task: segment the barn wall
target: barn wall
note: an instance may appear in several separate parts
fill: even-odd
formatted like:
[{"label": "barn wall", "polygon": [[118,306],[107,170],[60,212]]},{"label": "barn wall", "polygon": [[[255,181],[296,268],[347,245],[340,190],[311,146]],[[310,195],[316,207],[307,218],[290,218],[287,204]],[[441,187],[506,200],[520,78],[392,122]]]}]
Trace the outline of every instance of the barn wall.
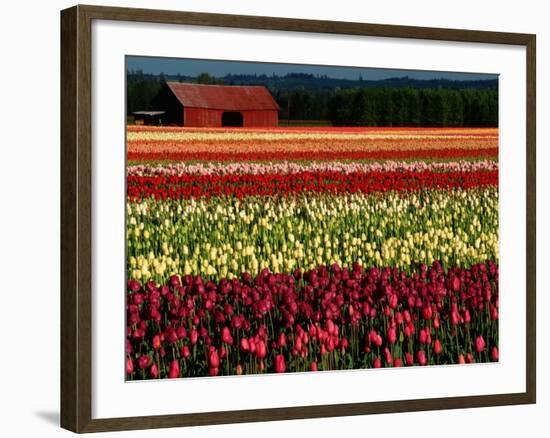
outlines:
[{"label": "barn wall", "polygon": [[195,127],[221,127],[221,117],[222,111],[218,110],[186,107],[184,110],[184,118],[183,122],[184,126]]},{"label": "barn wall", "polygon": [[276,127],[278,124],[278,112],[273,110],[255,110],[253,111],[242,111],[243,115],[244,127]]},{"label": "barn wall", "polygon": [[155,110],[165,111],[165,114],[159,117],[163,125],[182,125],[183,111],[182,105],[167,85],[164,85],[157,96],[153,100],[152,105]]},{"label": "barn wall", "polygon": [[[184,109],[183,120],[183,126],[194,127],[222,127],[222,116],[223,110],[212,109],[194,108],[186,107]],[[278,124],[278,112],[273,110],[252,110],[250,111],[240,111],[243,115],[243,123],[244,127],[276,127]]]}]

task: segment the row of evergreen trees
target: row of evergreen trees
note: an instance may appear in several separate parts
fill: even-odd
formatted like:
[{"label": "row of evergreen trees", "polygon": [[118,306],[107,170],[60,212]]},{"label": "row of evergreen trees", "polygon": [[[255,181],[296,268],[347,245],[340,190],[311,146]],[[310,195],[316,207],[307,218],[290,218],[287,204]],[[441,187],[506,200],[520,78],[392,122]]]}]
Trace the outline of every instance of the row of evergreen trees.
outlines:
[{"label": "row of evergreen trees", "polygon": [[429,89],[400,88],[396,89],[382,88],[371,88],[369,89],[343,89],[335,91],[328,102],[328,117],[334,125],[341,126],[457,126],[481,127],[492,126],[498,126],[498,90],[468,89],[447,89],[443,88]]}]

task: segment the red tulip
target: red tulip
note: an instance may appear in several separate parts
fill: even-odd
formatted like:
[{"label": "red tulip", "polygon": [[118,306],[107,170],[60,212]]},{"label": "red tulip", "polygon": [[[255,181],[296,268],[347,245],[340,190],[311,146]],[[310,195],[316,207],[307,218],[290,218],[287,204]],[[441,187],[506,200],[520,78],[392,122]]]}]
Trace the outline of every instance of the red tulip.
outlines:
[{"label": "red tulip", "polygon": [[379,347],[381,346],[383,342],[382,338],[375,330],[371,330],[369,334],[369,339],[372,344],[373,342],[375,346]]},{"label": "red tulip", "polygon": [[419,333],[419,342],[422,344],[426,344],[427,342],[427,335],[425,330],[423,329],[421,329]]},{"label": "red tulip", "polygon": [[220,363],[218,352],[214,347],[211,347],[208,357],[209,363],[210,368],[218,368]]},{"label": "red tulip", "polygon": [[134,367],[133,362],[131,358],[127,358],[126,363],[126,373],[128,374],[132,374],[134,371]]},{"label": "red tulip", "polygon": [[286,346],[286,337],[284,333],[281,333],[278,340],[278,344],[279,348],[284,348],[282,347]]},{"label": "red tulip", "polygon": [[381,361],[379,357],[375,357],[374,362],[373,364],[374,368],[381,368]]},{"label": "red tulip", "polygon": [[240,342],[240,346],[242,351],[247,352],[251,349],[250,348],[249,342],[247,338],[242,338]]},{"label": "red tulip", "polygon": [[431,305],[424,307],[422,311],[423,317],[426,320],[430,320],[432,317],[433,313]]},{"label": "red tulip", "polygon": [[326,329],[329,334],[333,334],[334,326],[334,324],[332,320],[328,319],[326,322]]},{"label": "red tulip", "polygon": [[157,365],[154,363],[153,363],[150,368],[150,372],[151,378],[155,379],[159,377],[158,376],[159,374]]},{"label": "red tulip", "polygon": [[316,371],[318,370],[317,363],[318,362],[313,361],[312,363],[311,361],[310,367],[310,371]]},{"label": "red tulip", "polygon": [[472,353],[469,352],[466,356],[466,363],[470,364],[473,363],[473,358]]},{"label": "red tulip", "polygon": [[424,366],[427,362],[425,353],[423,350],[419,350],[417,353],[417,359],[420,365]]},{"label": "red tulip", "polygon": [[442,350],[442,346],[440,340],[438,339],[437,338],[434,342],[433,349],[435,354],[439,355],[440,354]]},{"label": "red tulip", "polygon": [[193,329],[192,331],[191,329],[190,340],[192,345],[195,345],[197,343],[198,339],[198,334],[197,330]]},{"label": "red tulip", "polygon": [[451,323],[454,327],[455,326],[459,324],[459,316],[457,311],[452,311],[451,314]]},{"label": "red tulip", "polygon": [[406,352],[405,355],[405,359],[407,366],[412,366],[414,362],[412,353]]},{"label": "red tulip", "polygon": [[284,373],[286,369],[285,360],[283,355],[281,354],[280,354],[276,356],[275,361],[275,371],[278,373]]},{"label": "red tulip", "polygon": [[160,348],[161,344],[160,336],[159,335],[155,335],[152,341],[153,349],[157,350]]},{"label": "red tulip", "polygon": [[187,359],[190,357],[190,350],[188,346],[189,345],[184,345],[181,349],[181,356]]},{"label": "red tulip", "polygon": [[482,336],[478,336],[475,340],[475,349],[477,353],[481,353],[485,348],[486,345],[484,340]]},{"label": "red tulip", "polygon": [[464,313],[464,323],[466,324],[470,323],[471,319],[471,317],[470,313],[468,309],[466,309]]},{"label": "red tulip", "polygon": [[395,358],[393,362],[393,366],[396,367],[402,367],[403,365],[403,363],[400,358]]},{"label": "red tulip", "polygon": [[402,325],[404,320],[403,318],[403,314],[399,311],[395,313],[395,318],[398,325]]},{"label": "red tulip", "polygon": [[388,330],[388,335],[387,333],[388,341],[390,344],[394,344],[395,343],[397,339],[397,335],[395,327],[390,327]]},{"label": "red tulip", "polygon": [[260,340],[260,341],[256,343],[256,351],[255,353],[257,358],[261,360],[262,359],[266,356],[267,350],[264,341]]},{"label": "red tulip", "polygon": [[222,342],[223,342],[230,345],[233,343],[233,339],[230,332],[230,330],[227,326],[222,328]]},{"label": "red tulip", "polygon": [[491,351],[491,360],[494,362],[498,362],[499,358],[499,352],[497,347],[495,346],[494,346]]},{"label": "red tulip", "polygon": [[140,369],[145,369],[150,366],[151,358],[147,355],[142,355],[138,360],[138,365]]},{"label": "red tulip", "polygon": [[393,358],[391,353],[389,349],[386,347],[384,350],[385,360],[388,365],[392,365],[393,361]]},{"label": "red tulip", "polygon": [[176,331],[177,335],[179,339],[184,339],[187,335],[187,333],[184,327],[183,326],[179,326]]},{"label": "red tulip", "polygon": [[209,370],[209,375],[212,376],[217,376],[219,373],[219,368],[217,367],[210,367]]},{"label": "red tulip", "polygon": [[180,373],[179,363],[177,360],[173,360],[170,364],[169,369],[169,373],[168,377],[171,378],[175,378],[179,377]]},{"label": "red tulip", "polygon": [[165,336],[166,340],[171,344],[177,342],[178,338],[176,330],[172,327],[171,326],[166,329]]}]

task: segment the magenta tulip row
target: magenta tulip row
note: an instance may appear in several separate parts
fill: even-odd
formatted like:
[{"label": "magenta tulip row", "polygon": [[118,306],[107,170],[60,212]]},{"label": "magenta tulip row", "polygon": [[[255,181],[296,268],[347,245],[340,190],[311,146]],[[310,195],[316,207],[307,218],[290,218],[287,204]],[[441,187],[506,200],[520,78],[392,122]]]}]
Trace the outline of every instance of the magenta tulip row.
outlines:
[{"label": "magenta tulip row", "polygon": [[136,280],[128,280],[126,369],[127,379],[176,378],[273,372],[319,371],[323,370],[455,364],[498,361],[498,266],[491,261],[464,269],[455,267],[445,270],[438,261],[430,267],[422,265],[410,275],[395,268],[363,268],[357,263],[350,270],[334,265],[303,272],[298,270],[291,274],[274,274],[265,269],[255,278],[244,272],[241,279],[223,280],[217,283],[190,276],[172,276],[166,284],[140,283]]}]

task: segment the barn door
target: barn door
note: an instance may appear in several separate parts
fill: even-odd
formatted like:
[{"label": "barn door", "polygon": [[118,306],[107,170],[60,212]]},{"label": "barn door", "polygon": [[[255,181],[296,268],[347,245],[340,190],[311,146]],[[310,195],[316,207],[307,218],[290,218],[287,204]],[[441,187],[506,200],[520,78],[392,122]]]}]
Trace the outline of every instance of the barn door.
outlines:
[{"label": "barn door", "polygon": [[222,127],[242,127],[243,125],[243,116],[241,112],[226,111],[222,113]]}]

